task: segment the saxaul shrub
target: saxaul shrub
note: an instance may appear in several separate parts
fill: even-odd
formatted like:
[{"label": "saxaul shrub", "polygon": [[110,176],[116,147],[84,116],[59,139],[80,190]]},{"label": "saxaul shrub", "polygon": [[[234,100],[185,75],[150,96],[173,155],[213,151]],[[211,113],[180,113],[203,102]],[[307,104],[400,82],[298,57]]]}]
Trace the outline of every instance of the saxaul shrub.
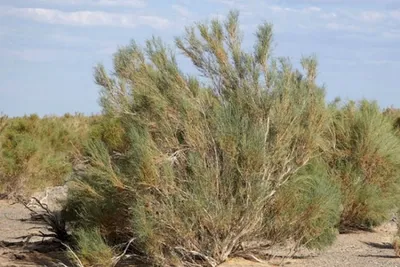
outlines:
[{"label": "saxaul shrub", "polygon": [[99,118],[92,123],[89,131],[89,135],[88,139],[93,140],[98,140],[106,143],[110,151],[123,151],[127,140],[125,140],[125,130],[119,118],[106,116],[104,116]]},{"label": "saxaul shrub", "polygon": [[110,267],[113,266],[113,249],[108,246],[105,242],[98,229],[81,229],[76,232],[75,235],[77,238],[77,246],[79,249],[79,254],[73,254],[73,252],[69,251],[69,255],[72,262],[73,262],[79,259],[79,264],[86,266],[106,266]]},{"label": "saxaul shrub", "polygon": [[329,139],[332,140],[330,153],[324,154],[330,167],[330,173],[332,177],[336,177],[341,189],[343,210],[341,217],[340,227],[344,230],[350,228],[368,228],[379,224],[388,219],[398,200],[400,180],[400,140],[393,129],[393,123],[391,119],[383,114],[376,103],[364,100],[359,103],[350,102],[342,106],[337,105],[332,108],[332,126]]},{"label": "saxaul shrub", "polygon": [[[95,80],[101,87],[101,102],[105,116],[117,118],[123,128],[123,146],[115,146],[111,143],[95,141],[88,144],[86,152],[88,164],[84,172],[75,176],[75,183],[70,193],[69,209],[76,229],[98,229],[109,247],[134,238],[133,247],[153,265],[215,266],[231,256],[245,253],[250,249],[264,246],[266,237],[276,241],[281,233],[302,241],[320,237],[324,229],[312,231],[303,226],[304,232],[294,229],[288,233],[275,230],[269,217],[279,191],[296,177],[303,188],[307,187],[298,174],[325,145],[323,137],[327,124],[323,90],[315,84],[317,63],[314,57],[302,59],[304,74],[294,69],[288,60],[271,58],[272,25],[263,23],[257,30],[254,52],[245,52],[242,48],[242,35],[239,29],[238,14],[232,12],[224,23],[214,19],[210,24],[199,23],[194,27],[187,27],[185,36],[176,39],[176,46],[193,64],[207,81],[200,82],[198,78],[186,75],[180,70],[173,51],[156,38],[149,40],[143,48],[134,43],[118,50],[114,57],[114,74],[110,77],[100,64],[95,70]],[[313,209],[311,202],[320,200],[324,181],[318,181],[314,176],[309,182],[316,185],[308,193],[296,192],[309,200],[299,212],[305,215],[308,209]],[[319,219],[311,220],[313,229],[320,227]],[[331,227],[330,223],[323,222],[323,227]],[[323,204],[316,209],[322,209],[327,205]],[[251,248],[244,244],[253,244]]]},{"label": "saxaul shrub", "polygon": [[299,171],[297,175],[278,192],[276,198],[270,208],[268,219],[270,228],[267,240],[272,240],[277,243],[284,243],[291,239],[295,241],[296,245],[295,249],[302,245],[312,248],[320,249],[332,244],[335,239],[338,232],[337,229],[340,219],[341,209],[341,191],[335,180],[329,174],[329,170],[325,163],[319,158],[313,160],[306,167]]},{"label": "saxaul shrub", "polygon": [[2,114],[1,112],[0,115],[0,134],[3,131],[6,126],[8,121],[8,117],[7,116]]},{"label": "saxaul shrub", "polygon": [[0,192],[8,194],[17,193],[31,193],[37,190],[42,190],[47,186],[53,186],[63,184],[65,176],[72,172],[72,160],[74,153],[82,148],[82,144],[86,138],[91,118],[88,117],[78,116],[60,118],[52,116],[41,118],[35,114],[28,116],[4,119],[0,119]]}]

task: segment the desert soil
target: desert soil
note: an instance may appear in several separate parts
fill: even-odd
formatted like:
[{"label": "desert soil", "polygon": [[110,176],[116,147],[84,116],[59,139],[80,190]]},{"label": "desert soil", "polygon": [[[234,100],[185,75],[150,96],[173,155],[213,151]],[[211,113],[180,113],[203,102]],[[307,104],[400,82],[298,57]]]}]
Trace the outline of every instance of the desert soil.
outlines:
[{"label": "desert soil", "polygon": [[[275,257],[267,263],[262,263],[252,262],[240,259],[234,259],[220,265],[224,267],[256,267],[277,266],[282,262],[283,266],[296,267],[322,267],[326,266],[333,267],[340,267],[344,266],[361,267],[377,266],[382,267],[391,267],[400,266],[400,258],[396,258],[391,242],[396,229],[395,223],[389,222],[371,232],[358,232],[339,235],[334,245],[325,250],[320,252],[305,250],[300,250],[294,258],[288,259],[284,257],[287,253],[282,250],[274,251]],[[44,266],[54,267],[59,266],[73,266],[63,256],[61,248],[38,239],[33,239],[28,243],[22,242],[21,236],[26,236],[32,233],[38,233],[43,226],[30,222],[30,212],[19,204],[14,204],[7,200],[0,200],[0,266],[12,266],[16,267],[27,266],[35,267]]]}]

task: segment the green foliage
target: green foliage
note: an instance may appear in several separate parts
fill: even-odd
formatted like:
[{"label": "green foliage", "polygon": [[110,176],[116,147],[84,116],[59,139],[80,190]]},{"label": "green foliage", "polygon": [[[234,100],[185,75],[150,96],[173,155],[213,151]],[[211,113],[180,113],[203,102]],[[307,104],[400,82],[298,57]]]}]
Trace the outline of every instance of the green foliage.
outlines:
[{"label": "green foliage", "polygon": [[[107,267],[113,266],[113,249],[108,246],[105,242],[100,233],[100,229],[84,229],[86,230],[80,229],[75,234],[77,240],[77,246],[79,250],[78,256],[81,262],[84,266]],[[75,255],[70,255],[71,260],[75,260]]]},{"label": "green foliage", "polygon": [[7,119],[0,133],[0,191],[7,193],[12,193],[17,191],[30,193],[35,190],[39,190],[47,186],[58,185],[64,183],[63,178],[72,171],[72,162],[73,154],[82,147],[82,143],[86,139],[86,135],[89,119],[83,116],[67,117],[60,118],[52,117],[39,118],[36,114],[18,118]]},{"label": "green foliage", "polygon": [[328,174],[327,166],[320,162],[315,161],[299,172],[297,177],[289,183],[279,192],[275,201],[271,208],[269,220],[272,220],[269,224],[273,226],[272,232],[275,236],[268,237],[271,239],[276,236],[282,239],[277,241],[283,242],[290,238],[294,235],[299,245],[305,245],[312,248],[323,248],[331,244],[335,240],[341,212],[340,208],[341,200],[341,193],[339,188],[333,179]]},{"label": "green foliage", "polygon": [[398,201],[398,197],[400,181],[400,140],[393,130],[393,123],[388,117],[383,115],[376,103],[363,101],[357,105],[353,101],[341,107],[336,107],[333,112],[332,130],[329,135],[332,141],[332,150],[325,155],[331,170],[331,176],[336,178],[341,188],[343,205],[344,209],[341,218],[341,228],[356,227],[370,227],[381,223],[386,220]]},{"label": "green foliage", "polygon": [[[326,239],[332,229],[320,229],[325,226],[332,227],[337,217],[333,205],[338,194],[316,206],[314,201],[321,201],[321,191],[337,192],[328,180],[298,173],[327,144],[323,137],[327,124],[323,90],[315,84],[316,59],[303,59],[304,75],[293,68],[287,59],[270,59],[271,26],[267,23],[258,29],[258,38],[253,54],[242,50],[237,14],[232,12],[225,23],[214,20],[209,24],[199,24],[193,28],[187,28],[187,34],[175,43],[209,81],[202,85],[196,78],[186,76],[179,70],[173,52],[157,38],[148,41],[145,48],[132,44],[119,50],[114,57],[115,76],[110,77],[100,65],[95,72],[96,82],[102,87],[101,102],[106,115],[122,126],[118,140],[123,140],[123,149],[114,152],[115,144],[113,139],[102,138],[103,143],[91,142],[86,149],[88,165],[85,171],[76,176],[69,206],[76,228],[100,227],[102,236],[111,244],[125,242],[133,236],[135,247],[155,265],[183,264],[188,267],[197,263],[214,266],[233,255],[247,252],[240,244],[252,242],[263,243],[266,236],[278,240],[279,236],[273,236],[269,213],[279,190],[292,183],[301,185],[306,192],[294,191],[308,202],[293,213],[306,214],[308,209],[314,209],[312,218],[302,224],[302,230],[294,229],[284,234],[303,243],[312,240]],[[321,246],[328,242],[318,242]]]},{"label": "green foliage", "polygon": [[2,114],[1,112],[0,115],[0,135],[2,131],[3,131],[6,126],[8,121],[8,117],[7,116]]},{"label": "green foliage", "polygon": [[[91,164],[82,175],[81,179],[85,183],[79,182],[71,185],[69,194],[67,211],[69,211],[67,215],[68,220],[79,225],[83,225],[87,228],[100,228],[104,237],[111,242],[115,243],[122,242],[131,234],[130,225],[131,214],[127,210],[130,208],[133,197],[129,191],[124,189],[124,185],[113,169],[108,149],[99,141],[89,142],[85,150],[91,158]],[[77,207],[83,207],[77,212],[70,211],[77,211]],[[105,180],[99,179],[101,177]]]},{"label": "green foliage", "polygon": [[395,109],[397,108],[389,107],[391,108],[386,108],[383,112],[383,114],[391,120],[393,124],[393,126],[397,134],[399,134],[400,126],[400,109]]},{"label": "green foliage", "polygon": [[[215,266],[232,256],[240,256],[290,240],[300,245],[321,249],[334,241],[337,231],[352,228],[369,228],[386,220],[399,201],[400,167],[399,111],[392,108],[382,112],[375,102],[362,101],[343,104],[338,99],[326,106],[323,89],[316,84],[317,61],[314,56],[301,59],[302,70],[295,70],[288,59],[272,57],[272,25],[266,23],[257,28],[253,52],[244,51],[237,13],[232,11],[225,22],[215,20],[186,28],[186,34],[174,42],[179,51],[189,59],[202,75],[202,79],[185,75],[177,64],[174,51],[157,38],[149,39],[143,48],[134,43],[119,49],[114,57],[114,71],[110,76],[101,64],[95,70],[95,81],[101,87],[100,102],[103,108],[103,116],[85,117],[80,114],[40,118],[34,115],[11,119],[0,115],[0,190],[8,193],[17,190],[28,192],[63,183],[63,177],[71,173],[73,164],[78,163],[69,192],[66,216],[74,231],[80,258],[88,266],[112,266],[115,248],[128,243],[153,266]],[[394,244],[400,248],[398,239]]]},{"label": "green foliage", "polygon": [[89,134],[89,140],[96,140],[101,141],[107,144],[112,151],[123,151],[126,141],[124,137],[125,135],[125,131],[121,124],[120,119],[106,116],[105,116],[92,123]]}]

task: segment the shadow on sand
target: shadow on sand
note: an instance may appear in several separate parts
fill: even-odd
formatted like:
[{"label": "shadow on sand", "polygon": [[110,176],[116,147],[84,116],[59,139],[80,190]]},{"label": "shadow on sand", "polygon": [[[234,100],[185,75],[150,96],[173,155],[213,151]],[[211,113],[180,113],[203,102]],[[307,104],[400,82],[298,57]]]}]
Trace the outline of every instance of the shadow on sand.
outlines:
[{"label": "shadow on sand", "polygon": [[361,242],[371,247],[372,247],[380,249],[393,249],[393,245],[391,243],[385,242],[381,243],[371,242]]}]

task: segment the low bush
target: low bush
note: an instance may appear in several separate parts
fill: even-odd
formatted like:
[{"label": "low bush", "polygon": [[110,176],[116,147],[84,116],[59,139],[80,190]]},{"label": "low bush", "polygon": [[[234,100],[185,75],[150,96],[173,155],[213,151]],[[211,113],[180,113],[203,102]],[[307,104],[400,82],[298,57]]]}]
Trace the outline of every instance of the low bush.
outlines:
[{"label": "low bush", "polygon": [[[36,115],[14,118],[0,117],[0,191],[8,193],[17,191],[30,192],[49,186],[62,184],[75,167],[68,194],[66,220],[73,230],[77,252],[73,257],[88,266],[113,266],[120,258],[115,256],[125,245],[150,266],[215,266],[231,257],[257,253],[265,248],[290,241],[296,248],[301,245],[321,249],[332,243],[338,231],[353,228],[370,228],[385,221],[399,203],[400,165],[399,112],[394,109],[380,110],[376,103],[367,101],[342,103],[337,100],[327,106],[323,89],[316,84],[317,62],[313,56],[300,61],[303,70],[294,69],[288,59],[271,57],[272,25],[264,24],[257,29],[254,50],[248,53],[242,49],[242,34],[239,29],[238,14],[232,11],[225,22],[215,20],[187,28],[185,36],[176,39],[176,48],[196,66],[201,77],[189,76],[180,70],[173,50],[156,38],[147,41],[144,48],[133,43],[119,49],[114,57],[114,71],[110,76],[101,64],[95,68],[95,79],[101,90],[102,115],[89,117],[79,114],[40,118]],[[400,243],[398,237],[394,243],[397,250]]]},{"label": "low bush", "polygon": [[[339,224],[341,211],[341,192],[335,180],[330,177],[327,166],[319,159],[311,162],[307,167],[300,171],[295,178],[278,192],[275,200],[267,217],[269,221],[268,225],[272,227],[270,230],[271,235],[267,238],[277,243],[283,243],[288,240],[293,239],[297,242],[297,246],[304,245],[308,247],[320,249],[332,244],[335,239],[338,232],[337,228]],[[274,240],[277,237],[282,240]]]},{"label": "low bush", "polygon": [[[287,59],[270,59],[272,29],[270,24],[261,25],[257,32],[257,41],[253,54],[241,50],[241,34],[238,28],[238,15],[232,12],[224,24],[216,20],[187,30],[186,36],[176,40],[177,46],[208,80],[204,85],[194,77],[185,76],[179,69],[173,53],[158,39],[149,40],[144,50],[135,44],[119,49],[114,58],[115,76],[110,77],[100,65],[95,71],[96,82],[102,87],[101,100],[105,116],[123,126],[116,136],[90,142],[86,148],[87,164],[85,171],[76,175],[69,202],[70,220],[76,229],[92,229],[97,227],[105,241],[112,246],[134,238],[133,246],[148,258],[150,263],[158,266],[175,265],[194,266],[198,264],[215,266],[231,256],[246,253],[248,248],[242,244],[256,244],[261,247],[269,240],[283,241],[279,234],[300,242],[323,246],[331,242],[333,229],[338,217],[336,203],[338,198],[336,188],[325,175],[301,172],[326,144],[323,135],[328,125],[323,90],[315,84],[317,61],[313,58],[302,59],[305,75],[294,69]],[[304,201],[303,205],[270,219],[273,206],[279,207],[280,203],[291,200],[291,196],[279,193],[282,189],[291,192]],[[298,228],[285,227],[285,232],[277,229],[278,216],[290,218]],[[332,192],[332,198],[322,201],[322,192]],[[309,219],[301,221],[295,218],[298,214]]]},{"label": "low bush", "polygon": [[115,151],[123,151],[127,141],[125,137],[126,135],[125,131],[119,118],[111,117],[108,116],[98,117],[98,119],[92,123],[90,128],[88,140],[101,141],[107,144],[110,150],[110,152]]},{"label": "low bush", "polygon": [[70,257],[73,262],[77,261],[77,256],[82,266],[105,266],[109,267],[113,266],[113,249],[108,246],[105,242],[98,229],[81,229],[75,232],[75,236],[77,237],[77,247],[79,251],[78,255],[70,251]]},{"label": "low bush", "polygon": [[393,129],[393,122],[381,112],[376,103],[363,101],[358,104],[351,102],[341,107],[337,106],[332,109],[333,118],[332,123],[333,127],[330,133],[332,144],[331,152],[324,154],[330,169],[330,175],[338,181],[342,195],[343,210],[340,225],[342,229],[353,228],[368,228],[380,224],[388,218],[398,202],[400,179],[400,141]]},{"label": "low bush", "polygon": [[82,116],[64,117],[48,117],[40,118],[34,114],[33,115],[16,118],[10,118],[6,120],[0,133],[0,191],[7,194],[14,193],[31,193],[37,190],[41,190],[46,187],[63,184],[66,175],[72,172],[72,159],[74,154],[78,151],[82,149],[82,143],[86,141],[90,118]]}]

